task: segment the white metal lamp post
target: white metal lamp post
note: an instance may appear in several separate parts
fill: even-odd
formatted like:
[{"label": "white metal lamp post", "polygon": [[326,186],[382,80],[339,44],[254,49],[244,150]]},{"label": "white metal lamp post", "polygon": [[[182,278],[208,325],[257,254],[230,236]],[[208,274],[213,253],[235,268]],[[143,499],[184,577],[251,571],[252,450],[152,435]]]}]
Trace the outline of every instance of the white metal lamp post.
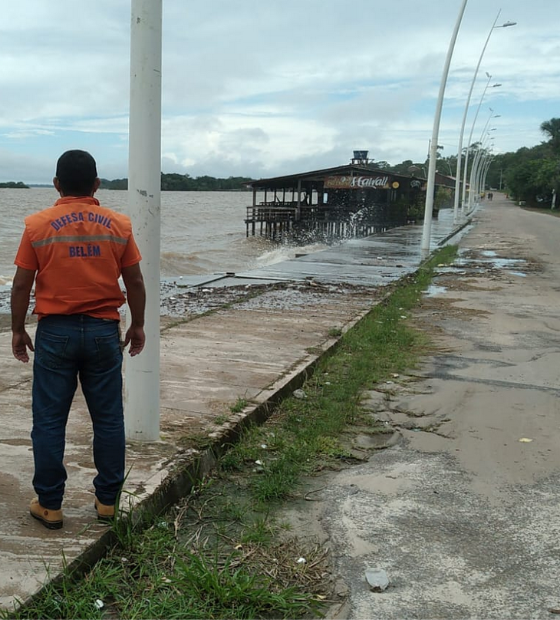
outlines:
[{"label": "white metal lamp post", "polygon": [[424,218],[421,246],[422,257],[425,258],[429,255],[430,247],[431,228],[435,185],[435,179],[438,141],[442,107],[448,73],[455,44],[462,19],[466,6],[468,0],[463,0],[448,49],[447,55],[441,80],[433,126],[432,136],[430,146]]},{"label": "white metal lamp post", "polygon": [[[490,132],[486,130],[491,117],[490,117],[487,122],[484,129],[478,144],[480,145],[477,151],[471,170],[469,185],[470,187],[468,205],[468,211],[471,212],[474,199],[479,196],[478,177],[480,166],[480,160],[486,151],[485,150],[485,143],[490,134]],[[495,131],[495,127],[493,129],[489,131]]]},{"label": "white metal lamp post", "polygon": [[[478,117],[478,115],[492,76],[487,73],[488,81],[480,100],[473,120],[467,144],[465,156],[465,164],[462,193],[461,209],[462,211],[466,200],[466,193],[468,169],[468,165],[472,138]],[[500,83],[492,85],[492,88],[501,87]],[[458,202],[458,196],[456,198]],[[488,121],[486,125],[487,127]]]},{"label": "white metal lamp post", "polygon": [[[467,201],[466,200],[467,175],[468,173],[468,164],[471,147],[471,142],[481,104],[484,97],[484,93],[476,112],[471,129],[467,146],[465,157],[465,165],[463,185],[461,207],[462,212]],[[493,115],[493,109],[489,107],[490,115],[486,122],[485,126],[481,135],[481,140],[492,117],[493,118],[499,118],[501,115]],[[492,87],[497,87],[501,86],[501,84],[496,84]]]},{"label": "white metal lamp post", "polygon": [[492,153],[491,151],[486,159],[485,166],[483,171],[482,180],[482,187],[485,188],[487,183],[487,177],[490,166],[494,158]]},{"label": "white metal lamp post", "polygon": [[[462,151],[463,136],[471,97],[477,77],[481,62],[492,33],[494,29],[507,27],[515,25],[515,22],[506,22],[499,26],[495,26],[501,13],[500,9],[493,23],[481,52],[475,71],[470,88],[464,111],[460,133],[458,149],[456,177],[454,208],[454,221],[456,222],[458,216],[458,212],[460,188],[461,171]],[[462,198],[463,204],[465,199],[465,183],[464,181]],[[467,167],[467,160],[465,163],[465,171]]]},{"label": "white metal lamp post", "polygon": [[479,165],[477,185],[478,185],[478,194],[479,196],[485,193],[486,183],[486,178],[489,166],[493,158],[492,152],[493,152],[492,146],[490,149],[485,151],[480,160]]},{"label": "white metal lamp post", "polygon": [[[461,191],[461,177],[462,155],[462,148],[464,131],[471,95],[475,80],[473,80],[471,86],[464,113],[460,133],[457,160],[455,185],[454,204],[454,224],[458,223],[459,198]],[[491,74],[486,73],[488,80],[481,99],[481,103],[491,80]],[[465,169],[467,166],[467,158],[465,161]],[[463,182],[463,193],[464,191],[465,182]]]},{"label": "white metal lamp post", "polygon": [[[483,182],[482,180],[488,159],[491,155],[491,152],[493,148],[493,142],[494,138],[489,139],[490,135],[491,135],[489,130],[479,144],[473,163],[471,170],[470,183],[472,190],[469,194],[469,212],[473,211],[473,202],[477,203],[480,195],[483,191]],[[490,147],[487,147],[491,141]]]},{"label": "white metal lamp post", "polygon": [[129,128],[129,170],[128,187],[129,209],[137,242],[143,257],[142,269],[146,286],[147,298],[145,323],[146,345],[141,355],[131,358],[127,356],[125,366],[125,424],[127,438],[142,441],[153,441],[159,439],[160,345],[160,231],[161,145],[161,71],[162,39],[162,0],[132,0],[131,21],[130,115]]}]

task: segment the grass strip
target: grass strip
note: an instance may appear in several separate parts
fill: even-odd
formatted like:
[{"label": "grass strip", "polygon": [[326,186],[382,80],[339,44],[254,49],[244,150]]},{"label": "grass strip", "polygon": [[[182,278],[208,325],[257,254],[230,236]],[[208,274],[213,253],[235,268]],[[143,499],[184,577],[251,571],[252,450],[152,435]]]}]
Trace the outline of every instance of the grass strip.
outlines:
[{"label": "grass strip", "polygon": [[318,615],[329,598],[328,554],[322,547],[291,534],[288,524],[278,522],[274,515],[285,500],[295,497],[303,477],[325,467],[334,467],[351,456],[344,438],[366,428],[371,434],[387,431],[363,413],[361,406],[363,391],[387,380],[390,376],[415,367],[429,344],[425,336],[411,327],[407,319],[431,281],[436,265],[453,261],[457,247],[449,246],[441,250],[416,273],[398,284],[389,296],[341,338],[335,352],[321,360],[313,375],[296,395],[285,400],[265,426],[252,428],[222,457],[215,475],[201,482],[193,494],[164,516],[154,516],[143,531],[136,531],[129,520],[119,520],[114,527],[119,543],[78,582],[67,574],[58,582],[48,584],[31,604],[0,617],[21,618],[301,618]]},{"label": "grass strip", "polygon": [[[364,420],[361,405],[363,390],[385,380],[392,375],[414,368],[428,343],[426,336],[411,327],[407,320],[410,312],[417,304],[423,291],[432,280],[434,267],[454,260],[457,250],[455,246],[448,246],[441,250],[415,274],[400,283],[386,300],[375,307],[353,328],[343,335],[334,354],[323,358],[301,392],[302,398],[288,398],[279,407],[267,425],[250,429],[242,441],[237,444],[222,458],[221,467],[226,470],[243,471],[249,463],[258,463],[260,475],[250,479],[254,500],[265,502],[283,499],[292,494],[300,476],[326,464],[325,460],[331,461],[349,456],[340,437],[349,425],[372,424],[372,420]],[[386,427],[372,425],[368,432],[377,433],[386,431]]]}]

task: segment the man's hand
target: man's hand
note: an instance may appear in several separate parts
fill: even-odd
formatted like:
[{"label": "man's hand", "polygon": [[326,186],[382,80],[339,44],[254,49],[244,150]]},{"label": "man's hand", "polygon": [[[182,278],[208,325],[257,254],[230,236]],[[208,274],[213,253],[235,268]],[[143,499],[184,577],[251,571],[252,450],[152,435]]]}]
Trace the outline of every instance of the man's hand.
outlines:
[{"label": "man's hand", "polygon": [[25,328],[25,323],[27,312],[29,306],[30,294],[35,276],[35,271],[22,268],[18,266],[12,283],[11,300],[12,334],[12,351],[15,358],[20,361],[26,363],[30,360],[27,349],[34,351],[31,339]]},{"label": "man's hand", "polygon": [[126,333],[124,344],[125,349],[130,342],[130,347],[129,352],[131,356],[136,356],[143,350],[145,343],[145,335],[143,327],[146,298],[145,288],[141,271],[139,264],[136,264],[122,269],[122,275],[127,293],[127,300],[131,314],[131,324]]},{"label": "man's hand", "polygon": [[123,348],[126,348],[130,342],[130,346],[129,353],[131,357],[133,357],[141,353],[144,347],[145,343],[145,335],[143,327],[131,326],[128,329],[126,333]]},{"label": "man's hand", "polygon": [[33,344],[31,338],[27,332],[23,331],[24,332],[14,332],[12,336],[12,349],[14,357],[18,360],[24,363],[29,362],[29,357],[27,349],[34,351]]}]

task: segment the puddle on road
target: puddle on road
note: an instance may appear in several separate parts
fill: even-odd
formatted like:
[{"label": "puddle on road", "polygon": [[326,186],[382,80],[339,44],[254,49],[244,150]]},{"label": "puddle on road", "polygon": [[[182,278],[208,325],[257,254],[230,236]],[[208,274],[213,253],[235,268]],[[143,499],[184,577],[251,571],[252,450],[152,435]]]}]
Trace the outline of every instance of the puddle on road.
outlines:
[{"label": "puddle on road", "polygon": [[433,297],[444,294],[448,289],[447,288],[447,287],[436,285],[429,285],[424,294],[425,297]]},{"label": "puddle on road", "polygon": [[[439,267],[433,270],[436,275],[451,275],[449,274],[460,276],[467,275],[467,270],[458,270],[456,267],[452,266],[450,267]],[[482,272],[482,269],[477,270]]]},{"label": "puddle on road", "polygon": [[[482,274],[492,269],[499,270],[505,270],[507,274],[519,277],[527,277],[526,273],[518,268],[522,269],[528,265],[526,260],[518,258],[508,258],[500,257],[497,251],[493,250],[474,250],[462,248],[459,251],[459,256],[451,265],[445,266],[440,266],[433,271],[438,275],[452,275],[457,276]],[[441,287],[435,286],[427,288],[426,296],[431,297],[444,293],[445,289],[441,290]]]},{"label": "puddle on road", "polygon": [[525,263],[525,261],[521,259],[494,258],[489,261],[494,267],[503,269],[517,265],[521,263]]},{"label": "puddle on road", "polygon": [[505,258],[499,257],[495,251],[484,251],[480,253],[484,258],[477,257],[469,258],[463,257],[455,260],[454,265],[458,266],[467,267],[474,265],[482,265],[497,269],[505,269],[514,267],[527,262],[523,259],[511,258]]}]

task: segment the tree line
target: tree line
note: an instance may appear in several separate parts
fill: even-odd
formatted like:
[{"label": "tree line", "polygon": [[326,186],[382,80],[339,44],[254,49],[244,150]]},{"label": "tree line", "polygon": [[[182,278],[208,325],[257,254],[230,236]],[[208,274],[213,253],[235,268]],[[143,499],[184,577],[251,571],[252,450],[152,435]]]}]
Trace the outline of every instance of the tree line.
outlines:
[{"label": "tree line", "polygon": [[[246,177],[217,178],[210,176],[191,177],[189,174],[167,173],[161,173],[161,191],[236,191],[247,190],[247,185],[251,183],[253,179]],[[127,178],[113,180],[101,179],[101,189],[124,190],[128,189],[128,180]]]},{"label": "tree line", "polygon": [[[533,147],[523,147],[514,152],[493,155],[485,152],[484,147],[478,142],[470,145],[469,161],[466,179],[470,179],[470,169],[475,159],[475,155],[478,150],[492,157],[486,180],[486,189],[494,189],[506,191],[515,201],[524,201],[529,206],[540,207],[551,206],[553,202],[553,192],[557,195],[560,190],[560,118],[553,118],[541,123],[540,128],[546,140]],[[374,162],[374,167],[392,172],[426,177],[429,162],[428,158],[423,162],[415,162],[408,160],[394,166],[384,161]],[[442,147],[438,147],[436,165],[439,173],[454,177],[456,173],[457,163],[456,154],[444,158],[441,153]],[[467,154],[464,148],[463,155]]]},{"label": "tree line", "polygon": [[498,177],[502,179],[506,190],[513,199],[527,202],[527,206],[542,207],[550,207],[552,203],[553,192],[557,195],[560,188],[560,118],[553,118],[540,124],[540,129],[548,140],[536,146],[530,148],[524,147],[513,153],[498,154],[493,160],[489,174],[488,182],[497,186]]},{"label": "tree line", "polygon": [[11,189],[13,188],[20,189],[29,189],[29,186],[20,181],[21,182],[15,182],[9,181],[11,182],[4,182],[0,183],[0,188],[5,189],[3,188],[7,188]]}]

